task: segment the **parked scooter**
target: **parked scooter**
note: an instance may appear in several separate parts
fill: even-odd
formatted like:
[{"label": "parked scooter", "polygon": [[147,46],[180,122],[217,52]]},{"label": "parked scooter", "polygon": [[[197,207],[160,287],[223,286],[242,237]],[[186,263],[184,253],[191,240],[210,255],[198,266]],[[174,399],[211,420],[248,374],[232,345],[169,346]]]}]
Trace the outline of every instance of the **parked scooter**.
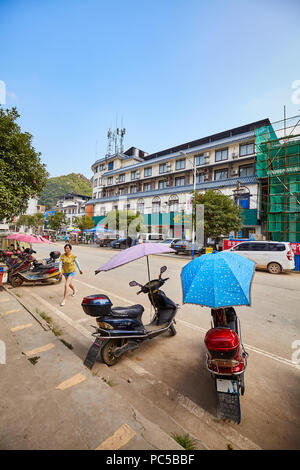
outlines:
[{"label": "parked scooter", "polygon": [[228,308],[212,309],[212,328],[207,332],[204,340],[207,350],[207,367],[215,382],[217,401],[217,415],[220,419],[233,421],[237,423],[241,422],[240,393],[244,396],[245,387],[244,378],[244,374],[247,364],[247,360],[248,354],[245,350],[242,342],[240,322],[233,307],[226,307]]},{"label": "parked scooter", "polygon": [[25,282],[40,282],[45,283],[49,280],[55,279],[61,283],[61,279],[59,275],[59,269],[57,260],[60,256],[60,252],[50,252],[50,258],[46,259],[44,263],[37,261],[32,255],[35,251],[27,248],[20,257],[18,262],[9,268],[8,277],[9,281],[13,287],[19,287]]},{"label": "parked scooter", "polygon": [[123,354],[128,351],[136,349],[144,341],[155,337],[168,331],[171,336],[176,335],[175,322],[175,317],[178,307],[174,302],[165,295],[160,289],[169,278],[162,279],[162,275],[167,269],[166,265],[160,269],[159,278],[151,281],[144,285],[140,284],[134,280],[129,283],[130,287],[138,286],[142,289],[136,294],[144,293],[147,294],[150,301],[155,310],[154,316],[149,324],[144,325],[142,321],[142,315],[144,311],[144,307],[139,304],[127,307],[120,307],[112,308],[112,304],[110,300],[106,295],[100,294],[93,295],[86,297],[82,300],[82,307],[85,313],[96,318],[97,325],[96,330],[92,335],[96,338],[87,355],[84,364],[91,370],[100,353],[103,362],[109,366],[115,365]]}]

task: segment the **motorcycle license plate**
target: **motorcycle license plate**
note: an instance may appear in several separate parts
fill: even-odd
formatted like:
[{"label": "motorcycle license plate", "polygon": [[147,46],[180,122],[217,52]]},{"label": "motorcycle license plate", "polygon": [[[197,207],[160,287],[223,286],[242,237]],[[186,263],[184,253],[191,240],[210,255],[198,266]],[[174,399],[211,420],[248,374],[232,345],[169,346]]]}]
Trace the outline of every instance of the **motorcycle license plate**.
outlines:
[{"label": "motorcycle license plate", "polygon": [[217,384],[217,391],[219,392],[233,394],[238,394],[239,389],[238,384],[238,382],[233,380],[219,379],[216,380]]}]

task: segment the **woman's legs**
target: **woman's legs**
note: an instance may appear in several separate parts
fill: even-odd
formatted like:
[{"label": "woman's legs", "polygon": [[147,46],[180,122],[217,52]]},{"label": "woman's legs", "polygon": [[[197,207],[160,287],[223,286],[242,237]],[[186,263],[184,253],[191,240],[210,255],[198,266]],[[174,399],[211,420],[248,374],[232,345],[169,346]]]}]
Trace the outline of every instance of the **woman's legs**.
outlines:
[{"label": "woman's legs", "polygon": [[70,276],[71,279],[70,284],[70,288],[71,288],[73,292],[73,297],[76,293],[76,290],[74,285],[73,282],[73,278],[74,277]]},{"label": "woman's legs", "polygon": [[63,300],[61,304],[61,306],[65,304],[66,299],[68,291],[68,289],[70,285],[72,278],[71,276],[67,276],[66,278],[65,276],[65,281],[64,296]]}]

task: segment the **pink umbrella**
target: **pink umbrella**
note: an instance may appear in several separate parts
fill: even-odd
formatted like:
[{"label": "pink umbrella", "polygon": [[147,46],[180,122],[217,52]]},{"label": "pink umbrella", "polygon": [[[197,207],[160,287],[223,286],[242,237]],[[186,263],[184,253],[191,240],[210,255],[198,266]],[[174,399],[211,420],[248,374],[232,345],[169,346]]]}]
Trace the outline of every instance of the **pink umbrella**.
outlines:
[{"label": "pink umbrella", "polygon": [[8,236],[7,235],[7,239],[13,239],[21,242],[34,243],[49,243],[53,244],[53,243],[43,237],[39,236],[21,233],[17,232],[19,233],[14,233]]}]

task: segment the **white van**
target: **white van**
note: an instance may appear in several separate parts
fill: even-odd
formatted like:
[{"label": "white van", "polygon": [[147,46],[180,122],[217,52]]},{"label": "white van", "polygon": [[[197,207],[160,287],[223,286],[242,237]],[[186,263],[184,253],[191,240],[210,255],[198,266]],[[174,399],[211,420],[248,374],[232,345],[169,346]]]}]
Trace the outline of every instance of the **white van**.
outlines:
[{"label": "white van", "polygon": [[233,251],[254,261],[257,267],[266,268],[270,274],[278,274],[285,270],[292,270],[295,268],[294,255],[290,245],[288,242],[265,241],[245,241],[229,249],[229,251]]},{"label": "white van", "polygon": [[141,233],[140,236],[143,240],[143,243],[149,243],[161,242],[165,240],[165,235],[158,233]]}]

